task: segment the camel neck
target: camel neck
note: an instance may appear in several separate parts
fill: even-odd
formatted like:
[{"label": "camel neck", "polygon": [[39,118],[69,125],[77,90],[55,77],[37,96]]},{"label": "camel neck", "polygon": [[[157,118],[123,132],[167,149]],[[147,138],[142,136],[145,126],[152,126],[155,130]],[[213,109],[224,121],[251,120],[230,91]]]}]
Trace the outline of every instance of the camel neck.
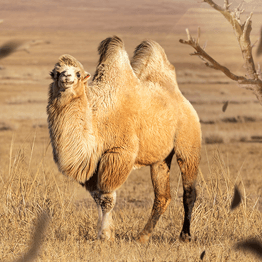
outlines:
[{"label": "camel neck", "polygon": [[54,159],[62,173],[71,177],[72,177],[78,181],[83,183],[91,177],[95,171],[99,157],[98,154],[97,146],[95,137],[93,133],[92,122],[92,113],[85,95],[73,98],[65,103],[56,99],[50,101],[47,109],[50,135],[53,148],[53,153]]}]

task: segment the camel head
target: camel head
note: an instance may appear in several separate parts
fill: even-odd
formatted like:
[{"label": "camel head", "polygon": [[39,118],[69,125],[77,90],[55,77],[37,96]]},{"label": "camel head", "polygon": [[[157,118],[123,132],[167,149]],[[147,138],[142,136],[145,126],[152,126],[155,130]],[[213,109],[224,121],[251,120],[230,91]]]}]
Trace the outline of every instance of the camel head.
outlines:
[{"label": "camel head", "polygon": [[56,93],[64,92],[68,93],[78,93],[77,91],[85,86],[87,82],[90,77],[90,74],[85,71],[81,63],[71,56],[66,54],[59,57],[59,62],[55,64],[55,66],[53,70],[52,70],[50,74],[53,80],[54,81],[52,86],[53,88],[53,92]]}]

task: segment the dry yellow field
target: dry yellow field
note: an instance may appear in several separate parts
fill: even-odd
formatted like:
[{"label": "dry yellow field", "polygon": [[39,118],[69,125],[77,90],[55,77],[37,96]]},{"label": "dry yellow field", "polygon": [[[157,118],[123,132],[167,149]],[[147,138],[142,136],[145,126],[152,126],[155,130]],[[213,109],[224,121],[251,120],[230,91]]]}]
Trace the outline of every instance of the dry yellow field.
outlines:
[{"label": "dry yellow field", "polygon": [[[260,257],[246,249],[240,249],[236,246],[249,238],[262,242],[262,161],[262,108],[253,94],[241,88],[218,72],[208,68],[197,57],[188,55],[194,50],[179,43],[179,39],[186,38],[185,28],[189,27],[193,35],[199,25],[202,30],[201,40],[203,44],[207,41],[207,52],[235,73],[244,74],[242,56],[231,29],[222,16],[195,1],[148,1],[112,1],[100,0],[95,3],[86,0],[68,1],[13,1],[0,3],[1,35],[0,45],[12,40],[27,42],[33,40],[49,42],[31,46],[28,52],[22,50],[0,60],[0,189],[0,261],[7,261],[83,261],[198,261],[205,250],[203,261],[259,261]],[[153,39],[163,46],[171,63],[176,67],[178,82],[181,90],[198,112],[202,125],[203,139],[202,156],[197,184],[197,199],[193,213],[191,230],[194,241],[186,244],[179,241],[183,218],[182,185],[178,167],[174,158],[171,170],[171,204],[159,222],[148,244],[144,245],[138,244],[134,239],[149,218],[154,196],[148,167],[133,172],[123,186],[118,190],[114,216],[116,227],[116,240],[113,244],[96,240],[97,211],[92,199],[81,186],[59,173],[53,161],[46,120],[47,90],[51,81],[49,73],[61,54],[69,53],[81,61],[87,71],[93,74],[98,60],[97,46],[104,38],[117,34],[124,40],[126,49],[131,57],[135,47],[144,39]],[[260,36],[259,8],[254,12],[252,43]],[[241,204],[234,210],[229,209],[236,184],[242,195]],[[226,112],[221,111],[225,101],[230,101]],[[262,62],[261,56],[255,62]]]}]

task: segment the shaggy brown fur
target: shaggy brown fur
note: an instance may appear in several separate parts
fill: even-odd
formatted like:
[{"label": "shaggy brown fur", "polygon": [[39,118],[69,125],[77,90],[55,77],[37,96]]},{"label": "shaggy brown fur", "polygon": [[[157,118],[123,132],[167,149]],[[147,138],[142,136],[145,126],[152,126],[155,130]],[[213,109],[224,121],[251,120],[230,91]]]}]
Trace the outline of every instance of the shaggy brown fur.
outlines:
[{"label": "shaggy brown fur", "polygon": [[[62,173],[67,174],[79,181],[85,181],[92,176],[97,166],[98,158],[94,157],[96,156],[97,149],[95,145],[95,138],[92,132],[92,114],[88,115],[86,111],[88,105],[85,93],[85,83],[90,75],[84,71],[83,67],[74,57],[67,55],[59,57],[59,61],[51,73],[54,81],[50,86],[49,93],[49,98],[47,110],[50,136],[52,142],[54,159]],[[81,79],[75,79],[75,85],[71,88],[64,88],[58,84],[63,73],[67,67],[72,67],[77,69],[75,70],[81,74]],[[75,122],[75,126],[71,124]]]},{"label": "shaggy brown fur", "polygon": [[[151,174],[155,195],[155,199],[151,215],[144,229],[139,235],[138,240],[144,242],[148,240],[159,218],[165,211],[170,201],[169,171],[173,155],[175,154],[181,170],[184,190],[184,198],[185,217],[181,236],[182,240],[190,240],[190,220],[196,194],[194,185],[200,158],[201,134],[198,116],[192,106],[182,95],[177,85],[174,67],[169,62],[162,47],[154,41],[144,41],[136,49],[131,64],[121,39],[116,37],[103,40],[99,47],[100,58],[94,78],[90,86],[86,86],[85,74],[82,65],[70,56],[63,56],[53,70],[52,76],[54,81],[50,86],[49,100],[47,109],[50,135],[54,154],[54,159],[63,173],[74,178],[86,187],[97,203],[99,215],[99,238],[113,239],[113,225],[111,216],[115,201],[115,192],[125,181],[133,168],[138,168],[144,166],[151,166]],[[68,82],[72,83],[71,87],[62,85]],[[80,78],[76,76],[78,72],[82,72]],[[66,57],[73,62],[68,62]],[[75,71],[75,77],[71,76]]]}]

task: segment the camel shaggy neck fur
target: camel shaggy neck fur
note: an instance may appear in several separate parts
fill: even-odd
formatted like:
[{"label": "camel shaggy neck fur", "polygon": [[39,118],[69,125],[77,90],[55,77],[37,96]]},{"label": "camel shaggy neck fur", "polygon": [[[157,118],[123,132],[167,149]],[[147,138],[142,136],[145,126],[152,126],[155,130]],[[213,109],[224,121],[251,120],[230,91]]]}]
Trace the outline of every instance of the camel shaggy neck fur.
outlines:
[{"label": "camel shaggy neck fur", "polygon": [[[50,73],[54,80],[54,82],[50,85],[49,94],[49,100],[47,110],[48,114],[49,132],[53,147],[53,153],[54,159],[62,173],[68,174],[78,181],[83,182],[87,179],[92,176],[97,166],[99,158],[97,155],[98,150],[95,137],[93,132],[92,121],[92,113],[85,92],[85,83],[90,75],[84,71],[83,66],[75,59],[71,56],[65,55],[59,58],[59,62],[56,64],[54,70]],[[64,76],[70,69],[75,76],[78,72],[81,78],[73,77],[74,82],[72,88],[71,85],[63,87],[63,78],[70,78],[70,76]]]},{"label": "camel shaggy neck fur", "polygon": [[196,195],[195,190],[195,182],[200,158],[201,134],[198,116],[193,108],[180,91],[177,84],[175,70],[168,60],[162,47],[154,41],[144,41],[136,48],[131,63],[125,50],[123,41],[115,36],[101,42],[98,49],[100,57],[92,82],[87,85],[89,74],[85,72],[83,66],[76,59],[69,55],[60,57],[51,74],[53,81],[49,89],[49,99],[47,108],[49,129],[53,151],[54,159],[62,173],[73,178],[86,187],[96,202],[99,214],[98,229],[98,237],[104,239],[113,239],[113,229],[112,212],[116,199],[116,191],[126,180],[132,169],[147,166],[151,166],[151,174],[155,195],[155,200],[151,215],[145,227],[138,237],[139,242],[147,242],[159,218],[165,211],[170,201],[169,171],[173,155],[175,154],[181,171],[184,191],[183,199],[185,214],[183,227],[180,237],[185,241],[190,240],[190,219]]}]

